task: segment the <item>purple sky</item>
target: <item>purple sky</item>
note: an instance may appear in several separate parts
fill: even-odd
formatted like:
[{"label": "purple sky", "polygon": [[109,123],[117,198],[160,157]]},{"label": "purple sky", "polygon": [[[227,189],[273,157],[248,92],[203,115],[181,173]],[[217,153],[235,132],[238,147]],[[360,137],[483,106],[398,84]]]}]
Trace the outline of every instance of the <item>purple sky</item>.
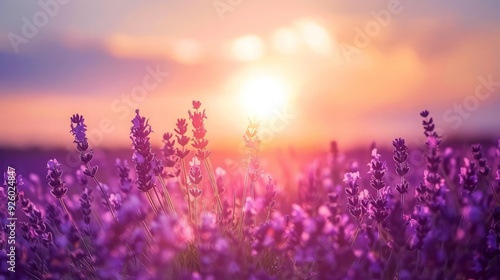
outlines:
[{"label": "purple sky", "polygon": [[[500,2],[496,1],[334,1],[279,1],[243,0],[238,6],[226,6],[239,1],[95,1],[69,0],[65,5],[55,1],[41,0],[28,2],[4,1],[0,4],[0,103],[4,105],[0,115],[0,146],[17,147],[37,146],[44,147],[65,146],[72,143],[68,128],[70,115],[78,112],[86,116],[90,128],[99,128],[102,122],[111,121],[113,130],[96,138],[95,144],[108,147],[128,145],[129,122],[136,107],[149,116],[159,142],[162,133],[173,129],[176,118],[184,117],[192,99],[202,100],[209,113],[209,134],[215,146],[237,143],[247,124],[249,105],[240,101],[245,88],[267,91],[283,84],[284,105],[294,118],[268,140],[270,145],[289,145],[307,148],[325,146],[330,139],[337,139],[346,146],[373,140],[388,141],[396,136],[413,137],[420,134],[418,111],[428,108],[445,135],[486,135],[500,137],[498,111],[500,103],[500,16]],[[153,87],[139,100],[127,100],[136,88],[144,85],[145,78]],[[263,126],[270,126],[273,116],[263,119]],[[271,82],[262,84],[262,77],[268,77]],[[389,17],[376,21],[376,15]],[[488,86],[480,80],[493,80]],[[266,101],[251,101],[265,106]],[[45,10],[40,3],[48,3]]]}]

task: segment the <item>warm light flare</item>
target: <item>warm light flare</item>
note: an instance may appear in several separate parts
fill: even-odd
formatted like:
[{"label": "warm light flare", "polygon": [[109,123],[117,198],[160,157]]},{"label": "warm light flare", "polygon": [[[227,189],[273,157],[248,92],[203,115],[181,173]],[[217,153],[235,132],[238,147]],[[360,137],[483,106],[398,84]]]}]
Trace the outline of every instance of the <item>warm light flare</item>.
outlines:
[{"label": "warm light flare", "polygon": [[291,28],[281,28],[276,30],[273,36],[273,45],[275,49],[282,53],[289,54],[296,52],[298,49],[300,44],[298,34]]},{"label": "warm light flare", "polygon": [[313,52],[320,54],[330,54],[334,45],[333,46],[332,39],[328,31],[323,27],[317,23],[311,20],[306,19],[302,19],[295,22],[295,25],[298,31],[301,35],[304,42]]},{"label": "warm light flare", "polygon": [[264,44],[261,38],[253,35],[248,35],[237,39],[233,41],[231,47],[231,51],[233,58],[239,61],[252,61],[261,58],[264,52]]},{"label": "warm light flare", "polygon": [[281,78],[272,76],[261,76],[251,77],[242,84],[240,93],[243,105],[249,114],[253,117],[261,118],[268,116],[276,110],[285,105],[287,98],[290,93],[289,89],[286,84]]}]

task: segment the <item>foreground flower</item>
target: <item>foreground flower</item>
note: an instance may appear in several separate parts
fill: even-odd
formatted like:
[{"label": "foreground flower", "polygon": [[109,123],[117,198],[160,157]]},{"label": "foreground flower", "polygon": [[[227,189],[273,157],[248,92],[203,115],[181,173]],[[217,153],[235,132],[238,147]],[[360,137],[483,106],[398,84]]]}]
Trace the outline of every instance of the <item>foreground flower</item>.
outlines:
[{"label": "foreground flower", "polygon": [[209,141],[205,138],[207,131],[204,125],[204,121],[207,117],[205,111],[199,111],[200,105],[201,107],[201,102],[197,101],[193,101],[193,105],[194,113],[190,110],[188,111],[190,120],[191,120],[193,128],[192,134],[193,132],[192,146],[199,151],[197,151],[196,156],[201,160],[205,160],[209,156],[211,152],[207,148]]},{"label": "foreground flower", "polygon": [[464,160],[465,163],[465,167],[461,167],[459,176],[460,180],[460,184],[462,185],[464,191],[468,194],[472,193],[476,188],[478,184],[478,178],[476,172],[477,168],[475,163],[474,162],[470,162],[466,157]]},{"label": "foreground flower", "polygon": [[[85,120],[83,116],[78,114],[75,114],[70,118],[71,124],[70,123],[71,131],[75,138],[74,143],[76,143],[80,158],[83,164],[81,168],[83,174],[87,176],[92,178],[97,185],[101,191],[102,196],[108,209],[115,219],[115,214],[111,207],[108,194],[96,177],[96,174],[98,170],[98,166],[96,165],[92,166],[90,163],[93,158],[93,150],[89,148],[88,141],[86,135],[87,127],[84,122]],[[87,181],[80,179],[80,181],[86,185]]]},{"label": "foreground flower", "polygon": [[[68,190],[65,186],[66,182],[61,179],[63,172],[60,167],[60,163],[55,159],[48,161],[47,165],[48,173],[47,177],[49,185],[52,187],[51,194],[59,200],[61,207],[69,219],[72,225],[72,229],[74,232],[73,236],[68,237],[72,243],[76,243],[79,239],[84,247],[89,258],[92,254],[89,248],[78,229],[76,224],[63,199],[65,197]],[[95,269],[91,263],[92,270],[95,271]]]},{"label": "foreground flower", "polygon": [[383,179],[387,170],[385,161],[383,162],[379,160],[381,156],[377,153],[377,149],[375,148],[372,152],[372,159],[370,163],[368,165],[370,169],[371,170],[367,173],[372,174],[370,183],[371,187],[378,191],[379,191],[386,186],[386,185]]},{"label": "foreground flower", "polygon": [[439,171],[442,160],[440,149],[441,137],[436,131],[434,122],[428,111],[422,111],[421,116],[425,119],[421,122],[424,128],[424,134],[427,138],[426,143],[428,150],[426,157],[427,163],[426,169],[424,172],[425,191],[422,195],[421,200],[425,202],[431,209],[436,210],[444,206],[445,197],[444,196],[447,190],[446,186],[441,184],[442,178]]},{"label": "foreground flower", "polygon": [[400,182],[396,185],[396,189],[401,195],[401,209],[402,217],[404,217],[404,194],[408,192],[409,187],[409,183],[404,176],[410,171],[409,164],[407,163],[408,157],[408,151],[407,153],[408,148],[405,143],[405,140],[401,138],[397,138],[392,142],[394,149],[393,154],[394,152],[393,158],[395,162],[396,168],[396,172],[401,178]]},{"label": "foreground flower", "polygon": [[350,214],[358,221],[360,221],[362,216],[366,213],[368,204],[361,199],[360,198],[360,191],[358,181],[360,178],[359,172],[349,172],[344,175],[344,181],[347,185],[345,191],[348,197],[347,200],[347,207]]},{"label": "foreground flower", "polygon": [[85,164],[87,164],[92,160],[93,156],[93,151],[89,150],[89,146],[88,141],[86,135],[87,127],[83,120],[85,120],[83,116],[78,114],[75,114],[70,118],[71,122],[70,126],[71,128],[71,132],[75,138],[74,143],[78,144],[77,145],[77,149],[79,153],[81,161]]},{"label": "foreground flower", "polygon": [[196,188],[191,188],[190,190],[189,188],[189,193],[195,198],[199,197],[202,193],[202,191],[200,189]]},{"label": "foreground flower", "polygon": [[116,160],[116,166],[118,170],[118,174],[120,179],[120,186],[121,190],[125,193],[129,193],[131,191],[132,185],[132,180],[129,176],[130,169],[129,169],[127,160],[121,161],[123,160],[117,159]]},{"label": "foreground flower", "polygon": [[64,197],[66,194],[68,190],[65,185],[66,184],[64,180],[62,180],[62,176],[63,172],[60,167],[60,163],[55,159],[53,159],[48,161],[47,166],[48,171],[47,178],[49,180],[48,184],[52,187],[51,192],[51,194],[55,197],[59,199]]},{"label": "foreground flower", "polygon": [[203,178],[201,171],[199,159],[197,157],[193,157],[192,161],[189,162],[190,166],[189,177],[189,182],[190,184],[199,185],[201,182]]},{"label": "foreground flower", "polygon": [[155,186],[155,175],[154,168],[156,165],[156,158],[152,151],[149,135],[152,131],[147,119],[139,115],[139,110],[136,110],[136,115],[132,122],[131,133],[130,137],[132,141],[134,151],[133,158],[136,168],[138,189],[143,192],[147,192]]}]

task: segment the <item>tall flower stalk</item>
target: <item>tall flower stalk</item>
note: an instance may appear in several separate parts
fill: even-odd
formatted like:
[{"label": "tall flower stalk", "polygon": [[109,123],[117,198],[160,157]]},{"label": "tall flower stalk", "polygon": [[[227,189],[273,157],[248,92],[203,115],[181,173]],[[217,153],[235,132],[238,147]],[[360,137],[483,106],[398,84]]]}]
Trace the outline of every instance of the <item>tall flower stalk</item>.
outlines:
[{"label": "tall flower stalk", "polygon": [[189,188],[189,193],[194,199],[194,206],[193,213],[194,211],[195,228],[197,228],[199,224],[198,223],[197,203],[197,199],[202,193],[202,192],[199,188],[199,184],[200,184],[203,178],[202,174],[201,173],[200,162],[198,158],[197,157],[193,157],[192,161],[190,162],[189,183],[189,184],[193,186],[190,190]]},{"label": "tall flower stalk", "polygon": [[442,206],[442,201],[444,201],[444,188],[440,187],[442,177],[439,173],[439,170],[442,159],[439,147],[441,143],[441,138],[435,130],[435,125],[433,119],[430,115],[429,111],[425,110],[420,113],[420,116],[425,119],[421,122],[424,128],[424,135],[427,137],[426,144],[428,148],[428,154],[426,155],[427,163],[426,169],[424,174],[425,178],[426,194],[426,203],[433,211]]},{"label": "tall flower stalk", "polygon": [[117,169],[120,182],[120,188],[124,194],[128,194],[131,192],[133,184],[132,178],[129,177],[130,169],[127,160],[124,160],[116,159],[116,167]]},{"label": "tall flower stalk", "polygon": [[468,158],[464,158],[464,160],[465,166],[460,169],[459,180],[460,178],[460,183],[462,186],[464,195],[471,195],[476,189],[478,185],[477,167],[475,163],[470,161]]},{"label": "tall flower stalk", "polygon": [[[45,193],[38,176],[30,174],[23,184],[14,167],[9,166],[0,190],[0,218],[0,255],[5,260],[16,258],[15,276],[24,279],[315,279],[491,279],[500,274],[500,206],[492,199],[500,192],[499,143],[496,160],[490,147],[474,145],[468,155],[452,143],[440,153],[440,141],[428,112],[422,112],[427,147],[424,166],[411,166],[425,178],[421,181],[410,174],[408,147],[403,139],[397,138],[392,142],[395,177],[389,178],[386,164],[373,145],[368,177],[360,178],[358,159],[353,158],[355,151],[338,157],[336,146],[332,145],[330,160],[319,159],[313,162],[305,180],[299,181],[299,188],[288,181],[299,168],[284,171],[281,177],[262,176],[259,151],[258,124],[251,122],[244,136],[245,156],[243,170],[233,161],[227,160],[213,172],[205,138],[204,115],[199,103],[194,102],[190,120],[178,119],[174,133],[163,135],[163,156],[156,158],[149,142],[151,128],[145,118],[137,115],[131,135],[137,178],[132,178],[126,162],[117,161],[118,173],[108,186],[102,182],[103,198],[90,186],[97,169],[90,164],[82,164],[76,173],[76,180],[62,172],[63,167],[55,159],[47,163],[48,188]],[[82,163],[89,163],[93,156],[86,139],[86,127],[80,115],[72,117],[71,127]],[[463,193],[462,203],[456,203],[458,212],[451,204],[451,194]],[[289,157],[277,157],[278,164],[287,169],[285,161],[297,158],[291,152]],[[393,184],[401,196],[401,211],[391,192]],[[488,179],[496,180],[493,197],[486,184]],[[0,267],[0,275],[11,275],[5,264]],[[415,187],[418,197],[408,196],[410,186]],[[284,182],[280,186],[287,192],[277,195],[277,182]],[[222,200],[222,212],[216,202],[217,193]],[[175,202],[179,215],[174,214],[170,202]],[[23,219],[15,222],[15,214],[24,213]],[[339,185],[339,174],[344,174],[344,184]],[[191,135],[190,121],[194,122],[193,141]],[[295,190],[306,190],[306,196]],[[256,194],[255,186],[263,187]],[[174,197],[167,196],[166,187]],[[188,148],[196,151],[190,156]],[[116,219],[109,219],[114,211]],[[453,192],[447,191],[454,183]],[[79,191],[70,191],[76,185]],[[214,192],[210,189],[214,179]],[[99,216],[108,217],[101,222]]]},{"label": "tall flower stalk", "polygon": [[393,158],[395,162],[395,168],[396,172],[400,177],[400,183],[396,184],[396,189],[401,195],[401,215],[403,219],[405,210],[404,205],[404,194],[408,192],[409,187],[409,183],[404,176],[409,172],[410,168],[407,162],[408,158],[408,151],[407,153],[408,148],[405,143],[405,140],[401,138],[396,138],[392,143],[394,147],[394,153]]},{"label": "tall flower stalk", "polygon": [[356,230],[354,234],[350,239],[351,246],[355,242],[362,224],[363,216],[367,213],[367,209],[369,205],[369,201],[364,195],[360,189],[358,181],[360,178],[359,172],[349,172],[344,175],[344,183],[348,184],[345,190],[347,197],[347,208],[351,216],[356,220],[357,224]]},{"label": "tall flower stalk", "polygon": [[266,185],[266,190],[264,198],[264,202],[263,204],[266,209],[267,209],[267,213],[265,222],[267,222],[271,216],[272,212],[276,211],[275,210],[276,200],[274,200],[276,196],[276,188],[274,183],[271,177],[269,177],[268,182]]},{"label": "tall flower stalk", "polygon": [[80,199],[80,203],[81,211],[84,222],[87,226],[86,233],[89,236],[91,236],[91,229],[90,225],[91,217],[90,219],[91,213],[91,206],[93,199],[92,194],[92,190],[86,188],[85,187],[81,194]]},{"label": "tall flower stalk", "polygon": [[193,101],[192,103],[194,111],[188,110],[189,116],[192,123],[193,129],[192,147],[197,149],[196,156],[198,159],[204,162],[212,188],[217,205],[217,212],[218,214],[222,213],[223,209],[220,197],[215,178],[214,176],[215,172],[209,158],[211,151],[207,148],[209,141],[205,138],[207,131],[204,125],[204,120],[207,119],[205,110],[200,111],[201,103],[200,101]]},{"label": "tall flower stalk", "polygon": [[[178,177],[180,173],[180,169],[178,167],[178,159],[175,153],[175,140],[173,140],[173,134],[169,133],[165,133],[163,136],[163,144],[164,142],[163,152],[165,163],[165,167],[169,169],[166,173],[167,178],[171,178]],[[160,182],[164,193],[165,203],[170,209],[171,213],[176,213],[172,198],[169,193],[166,185],[163,179],[163,165],[157,167],[155,173]]]},{"label": "tall flower stalk", "polygon": [[473,157],[476,161],[478,169],[479,174],[481,174],[487,181],[492,191],[493,196],[496,203],[500,205],[500,199],[495,189],[489,176],[491,169],[487,163],[487,161],[486,157],[484,157],[481,146],[478,144],[474,144],[476,145],[472,145],[471,149],[473,154]]},{"label": "tall flower stalk", "polygon": [[97,166],[91,166],[90,163],[93,158],[93,151],[89,147],[88,140],[86,136],[87,127],[84,121],[84,116],[76,114],[70,118],[71,122],[71,132],[75,138],[74,143],[76,143],[80,158],[86,169],[82,172],[86,175],[92,178],[100,190],[104,200],[107,207],[114,219],[116,219],[116,215],[111,206],[108,195],[104,188],[95,175],[96,175],[98,168]]},{"label": "tall flower stalk", "polygon": [[182,147],[180,148],[176,148],[175,153],[178,158],[180,162],[180,170],[179,183],[181,186],[184,185],[185,191],[186,202],[188,206],[188,213],[189,221],[190,223],[192,218],[191,207],[191,200],[189,194],[188,177],[186,166],[185,158],[190,154],[190,150],[185,147],[189,144],[190,138],[186,135],[188,130],[188,124],[186,119],[180,118],[182,119],[177,119],[176,126],[174,130],[176,134],[177,143]]},{"label": "tall flower stalk", "polygon": [[388,201],[387,198],[387,188],[384,178],[387,169],[386,162],[380,160],[381,155],[377,153],[376,147],[372,152],[372,160],[368,165],[370,169],[369,173],[371,174],[370,186],[376,190],[377,190],[377,197],[371,200],[372,210],[370,213],[371,218],[372,218],[378,223],[379,235],[379,239],[381,238],[382,224],[389,214],[387,206]]},{"label": "tall flower stalk", "polygon": [[[140,116],[139,110],[136,110],[136,116],[132,121],[131,134],[130,138],[131,138],[134,150],[133,159],[136,168],[138,189],[144,193],[145,193],[152,208],[158,215],[159,210],[154,201],[151,192],[155,187],[157,182],[157,179],[160,175],[163,167],[152,151],[149,135],[152,131],[149,121],[144,117]],[[173,206],[168,191],[164,188],[166,204],[170,207],[169,212],[174,213]],[[158,203],[161,203],[160,198]]]},{"label": "tall flower stalk", "polygon": [[243,136],[245,147],[247,150],[247,157],[244,161],[246,168],[243,190],[241,213],[240,228],[240,236],[242,235],[245,216],[244,215],[244,204],[247,200],[248,195],[254,199],[255,197],[254,185],[260,175],[259,165],[259,158],[258,156],[260,148],[260,141],[258,137],[258,131],[259,123],[251,120],[244,135]]},{"label": "tall flower stalk", "polygon": [[[60,167],[60,163],[55,159],[48,161],[47,166],[48,171],[47,175],[48,183],[52,189],[51,190],[51,194],[57,199],[58,199],[63,210],[68,217],[77,234],[83,245],[88,255],[88,258],[91,259],[92,255],[88,246],[82,235],[78,229],[73,217],[67,208],[63,198],[66,196],[68,190],[66,186],[66,182],[62,178],[63,172]],[[91,269],[95,272],[96,270],[93,264],[89,263]]]}]

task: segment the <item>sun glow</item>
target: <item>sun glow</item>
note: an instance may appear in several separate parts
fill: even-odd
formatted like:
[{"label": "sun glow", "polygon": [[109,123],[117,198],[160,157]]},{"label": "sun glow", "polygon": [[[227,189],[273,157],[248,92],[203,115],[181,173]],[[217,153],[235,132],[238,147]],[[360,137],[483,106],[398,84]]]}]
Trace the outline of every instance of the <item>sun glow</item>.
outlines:
[{"label": "sun glow", "polygon": [[262,118],[270,115],[281,107],[286,105],[287,98],[290,93],[286,83],[281,78],[267,75],[260,75],[251,77],[244,81],[241,87],[240,92],[242,102],[248,114],[249,114],[253,117]]},{"label": "sun glow", "polygon": [[237,39],[232,42],[231,48],[231,52],[234,59],[245,62],[257,60],[257,59],[261,58],[264,53],[264,43],[260,37],[253,35],[248,35]]}]

